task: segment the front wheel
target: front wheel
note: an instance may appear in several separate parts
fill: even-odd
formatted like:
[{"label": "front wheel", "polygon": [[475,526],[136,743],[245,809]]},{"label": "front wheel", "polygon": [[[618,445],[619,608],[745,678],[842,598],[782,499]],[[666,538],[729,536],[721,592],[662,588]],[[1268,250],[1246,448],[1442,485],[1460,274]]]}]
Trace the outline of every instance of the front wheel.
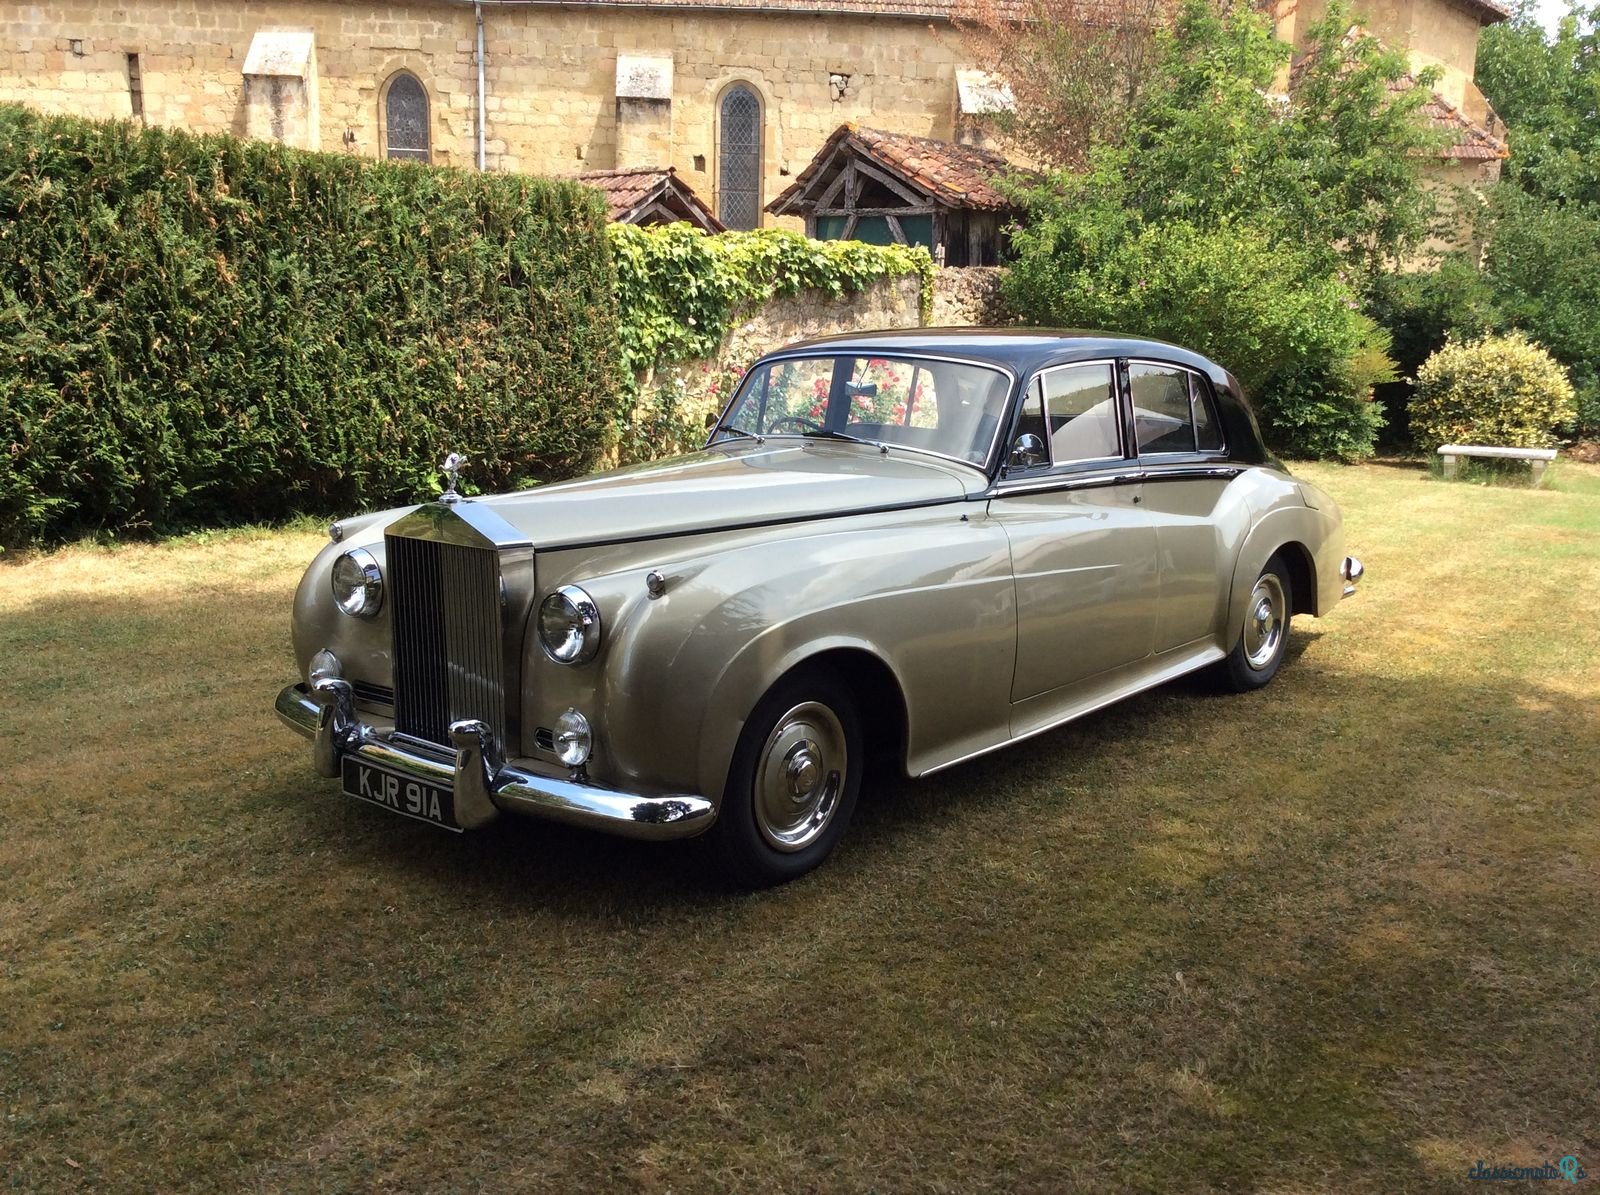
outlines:
[{"label": "front wheel", "polygon": [[764,887],[793,879],[817,867],[830,853],[848,825],[858,796],[864,751],[860,718],[852,695],[834,676],[812,671],[784,678],[762,699],[747,720],[736,747],[720,811],[707,839],[720,870],[731,880],[746,887]]},{"label": "front wheel", "polygon": [[1292,591],[1288,570],[1280,558],[1275,555],[1266,565],[1252,588],[1237,641],[1225,659],[1218,666],[1218,679],[1228,688],[1236,692],[1245,692],[1259,688],[1270,682],[1281,666],[1286,652],[1292,607]]}]

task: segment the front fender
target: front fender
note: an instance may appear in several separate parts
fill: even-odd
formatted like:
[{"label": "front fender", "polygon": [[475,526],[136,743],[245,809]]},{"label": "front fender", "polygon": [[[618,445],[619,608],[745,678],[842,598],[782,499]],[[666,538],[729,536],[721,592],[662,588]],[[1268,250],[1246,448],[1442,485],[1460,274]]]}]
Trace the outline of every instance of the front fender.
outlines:
[{"label": "front fender", "polygon": [[[603,656],[586,671],[538,661],[531,688],[544,710],[567,700],[599,715],[605,778],[650,790],[678,788],[719,800],[738,735],[755,702],[785,673],[818,653],[843,648],[866,652],[885,665],[901,687],[909,711],[908,742],[911,757],[951,738],[984,737],[1005,724],[1015,633],[1014,596],[1004,535],[977,504],[962,503],[890,515],[813,524],[797,537],[794,526],[717,541],[665,541],[634,548],[623,569],[585,576],[585,567],[622,561],[554,557],[541,565],[541,587],[570,582],[583,585],[596,600],[608,630]],[[668,579],[665,595],[649,599],[643,579],[653,567]]]}]

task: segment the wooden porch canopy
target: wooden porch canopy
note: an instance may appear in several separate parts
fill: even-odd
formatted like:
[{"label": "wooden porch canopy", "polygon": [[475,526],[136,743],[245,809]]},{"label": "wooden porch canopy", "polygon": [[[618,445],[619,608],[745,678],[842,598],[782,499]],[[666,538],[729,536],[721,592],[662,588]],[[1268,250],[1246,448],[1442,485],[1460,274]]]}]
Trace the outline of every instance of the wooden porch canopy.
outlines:
[{"label": "wooden porch canopy", "polygon": [[999,260],[1005,227],[1019,210],[993,186],[993,179],[1014,169],[1002,157],[982,148],[861,127],[851,122],[836,129],[791,186],[767,205],[769,214],[804,216],[807,234],[816,239],[856,239],[876,243],[925,244],[942,263],[952,265],[993,265]]},{"label": "wooden porch canopy", "polygon": [[586,172],[575,176],[581,181],[602,191],[606,197],[612,222],[651,225],[685,221],[708,233],[724,232],[725,227],[687,183],[678,178],[673,167],[645,167]]}]

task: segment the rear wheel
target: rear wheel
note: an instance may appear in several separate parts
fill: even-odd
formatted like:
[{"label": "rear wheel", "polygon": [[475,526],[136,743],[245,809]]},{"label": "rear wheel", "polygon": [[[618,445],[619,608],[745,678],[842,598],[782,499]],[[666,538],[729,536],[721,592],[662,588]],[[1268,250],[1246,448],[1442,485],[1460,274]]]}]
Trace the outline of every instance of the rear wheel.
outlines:
[{"label": "rear wheel", "polygon": [[1275,676],[1283,661],[1286,649],[1292,609],[1292,591],[1288,567],[1275,555],[1266,565],[1252,588],[1237,641],[1227,657],[1218,666],[1218,679],[1228,688],[1238,693],[1263,687]]},{"label": "rear wheel", "polygon": [[850,692],[831,674],[804,671],[783,679],[760,701],[745,724],[734,754],[719,814],[707,838],[720,870],[731,880],[749,888],[788,882],[821,864],[841,837],[855,808],[865,754],[859,714]]}]

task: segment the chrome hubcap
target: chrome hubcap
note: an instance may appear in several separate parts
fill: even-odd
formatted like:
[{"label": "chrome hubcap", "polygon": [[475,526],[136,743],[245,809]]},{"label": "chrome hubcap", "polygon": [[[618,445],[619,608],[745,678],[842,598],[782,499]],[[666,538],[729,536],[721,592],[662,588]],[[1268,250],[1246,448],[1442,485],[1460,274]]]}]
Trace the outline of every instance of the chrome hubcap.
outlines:
[{"label": "chrome hubcap", "polygon": [[755,776],[754,807],[756,825],[765,840],[779,851],[792,852],[805,848],[823,833],[837,810],[849,764],[843,727],[830,708],[817,702],[807,702],[790,709],[778,722],[763,747]]},{"label": "chrome hubcap", "polygon": [[1268,573],[1259,578],[1251,594],[1244,632],[1244,651],[1247,662],[1252,669],[1259,671],[1269,666],[1279,650],[1287,627],[1288,615],[1286,598],[1282,584],[1276,574]]}]

